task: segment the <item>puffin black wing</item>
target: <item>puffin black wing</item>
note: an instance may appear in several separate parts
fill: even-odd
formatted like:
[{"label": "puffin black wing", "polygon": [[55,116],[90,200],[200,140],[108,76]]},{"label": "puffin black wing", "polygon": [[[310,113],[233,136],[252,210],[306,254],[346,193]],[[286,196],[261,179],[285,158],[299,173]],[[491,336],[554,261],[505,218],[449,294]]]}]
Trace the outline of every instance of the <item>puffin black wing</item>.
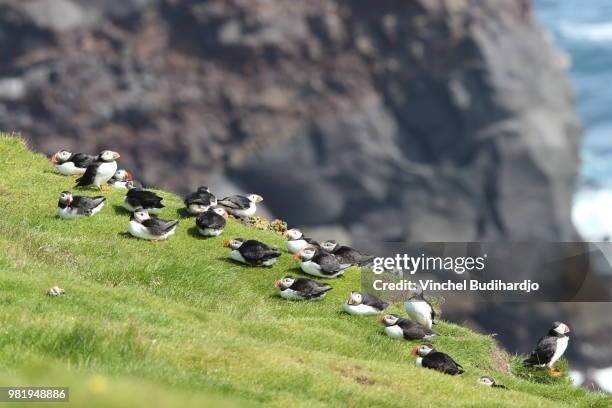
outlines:
[{"label": "puffin black wing", "polygon": [[211,210],[209,210],[199,215],[196,219],[196,225],[201,228],[206,228],[219,229],[225,227],[226,221],[224,217]]},{"label": "puffin black wing", "polygon": [[402,328],[405,340],[418,340],[423,339],[427,337],[435,336],[434,332],[428,328],[416,322],[406,319],[401,318],[397,324]]},{"label": "puffin black wing", "polygon": [[150,232],[154,235],[162,235],[168,232],[174,228],[178,224],[178,220],[167,221],[153,218],[142,221],[142,225],[149,229]]},{"label": "puffin black wing", "polygon": [[333,251],[333,254],[338,258],[340,262],[345,263],[362,264],[370,261],[374,258],[372,256],[363,254],[359,251],[353,248],[346,246],[342,246]]},{"label": "puffin black wing", "polygon": [[250,207],[251,201],[246,197],[238,195],[234,196],[228,197],[221,199],[218,203],[221,205],[233,209],[245,209]]},{"label": "puffin black wing", "polygon": [[323,250],[319,250],[316,255],[312,258],[312,262],[318,264],[321,268],[321,272],[332,275],[338,272],[348,268],[352,265],[348,264],[340,264],[335,256]]},{"label": "puffin black wing", "polygon": [[362,297],[362,303],[374,307],[379,310],[383,310],[387,308],[389,305],[388,303],[377,297],[364,292],[361,293]]},{"label": "puffin black wing", "polygon": [[322,294],[332,290],[332,286],[318,282],[317,281],[305,278],[297,278],[294,282],[289,289],[299,292],[302,296],[308,299],[321,296]]},{"label": "puffin black wing", "polygon": [[523,364],[526,366],[538,365],[542,365],[546,364],[550,361],[554,354],[556,350],[557,344],[557,338],[552,336],[545,336],[540,339],[533,350],[528,358],[524,360]]},{"label": "puffin black wing", "polygon": [[73,197],[72,207],[77,209],[77,213],[82,214],[91,214],[92,210],[99,206],[103,202],[107,199],[102,196],[90,197],[80,196]]},{"label": "puffin black wing", "polygon": [[68,160],[69,162],[73,162],[74,163],[76,167],[82,168],[86,168],[90,165],[95,161],[95,156],[87,155],[89,154],[79,153],[75,153],[71,155],[71,156]]},{"label": "puffin black wing", "polygon": [[455,375],[462,374],[464,371],[461,365],[457,364],[450,356],[444,353],[434,351],[423,358],[422,362],[422,366],[428,368],[437,370],[446,374]]},{"label": "puffin black wing", "polygon": [[153,192],[145,190],[138,188],[133,188],[127,192],[126,197],[128,203],[134,207],[153,208],[164,208],[164,205],[160,202],[164,199]]},{"label": "puffin black wing", "polygon": [[259,262],[278,257],[281,255],[280,251],[270,248],[265,244],[259,241],[255,240],[247,240],[240,246],[238,250],[245,260],[249,262]]},{"label": "puffin black wing", "polygon": [[184,200],[185,205],[188,206],[191,204],[200,204],[208,206],[212,205],[216,200],[215,196],[212,193],[204,191],[197,191],[187,195]]},{"label": "puffin black wing", "polygon": [[76,180],[77,182],[76,187],[83,187],[88,186],[94,183],[94,181],[98,168],[101,163],[97,161],[95,161],[88,166],[85,172],[81,177]]}]

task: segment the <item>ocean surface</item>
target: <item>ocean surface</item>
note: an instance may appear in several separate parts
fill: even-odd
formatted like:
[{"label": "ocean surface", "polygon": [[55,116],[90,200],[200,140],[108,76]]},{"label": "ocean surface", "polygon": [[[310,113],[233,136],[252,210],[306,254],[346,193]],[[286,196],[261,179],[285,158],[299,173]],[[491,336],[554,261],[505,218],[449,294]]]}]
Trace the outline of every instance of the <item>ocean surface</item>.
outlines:
[{"label": "ocean surface", "polygon": [[573,216],[574,223],[584,238],[590,240],[599,240],[612,236],[612,0],[532,0],[536,16],[544,30],[551,34],[555,43],[568,54],[571,60],[570,74],[576,96],[577,108],[585,128],[581,157],[580,182],[574,199]]}]

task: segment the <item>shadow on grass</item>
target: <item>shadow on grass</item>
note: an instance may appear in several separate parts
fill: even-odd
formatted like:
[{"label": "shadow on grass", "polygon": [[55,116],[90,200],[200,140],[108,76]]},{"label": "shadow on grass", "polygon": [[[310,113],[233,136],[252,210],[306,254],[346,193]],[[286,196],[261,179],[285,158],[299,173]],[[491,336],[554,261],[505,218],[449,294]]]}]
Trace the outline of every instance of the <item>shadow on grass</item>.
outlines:
[{"label": "shadow on grass", "polygon": [[117,204],[113,204],[113,209],[116,215],[124,215],[128,216],[131,214],[130,211],[129,211],[122,206]]},{"label": "shadow on grass", "polygon": [[184,218],[189,218],[194,217],[196,216],[191,214],[183,207],[176,209],[176,212],[179,217]]}]

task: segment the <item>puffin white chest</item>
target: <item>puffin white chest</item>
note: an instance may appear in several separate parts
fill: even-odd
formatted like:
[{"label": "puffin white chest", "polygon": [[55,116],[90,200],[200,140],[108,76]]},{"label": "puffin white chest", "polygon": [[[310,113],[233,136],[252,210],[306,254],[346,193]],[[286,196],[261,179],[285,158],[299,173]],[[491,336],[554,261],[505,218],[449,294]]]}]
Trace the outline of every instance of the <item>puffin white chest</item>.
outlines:
[{"label": "puffin white chest", "polygon": [[311,275],[321,277],[330,277],[321,273],[321,269],[319,265],[309,260],[300,263],[300,266],[303,272],[304,272]]},{"label": "puffin white chest", "polygon": [[420,324],[427,327],[431,330],[432,324],[431,315],[432,311],[431,307],[427,302],[418,300],[411,300],[406,302],[405,303],[405,308],[409,316]]},{"label": "puffin white chest", "polygon": [[223,229],[222,228],[218,229],[210,228],[198,228],[198,232],[203,236],[212,237],[220,235],[223,231]]},{"label": "puffin white chest", "polygon": [[556,349],[550,361],[547,365],[548,367],[552,367],[559,359],[564,353],[568,347],[569,337],[565,336],[565,337],[558,338],[556,344]]},{"label": "puffin white chest", "polygon": [[305,240],[301,239],[297,239],[299,240],[291,240],[287,241],[287,247],[288,251],[292,253],[296,253],[300,251],[305,248],[308,244]]},{"label": "puffin white chest", "polygon": [[233,260],[239,262],[244,263],[246,264],[247,262],[238,250],[232,250],[230,253],[229,257]]},{"label": "puffin white chest", "polygon": [[244,209],[230,209],[231,214],[235,216],[243,217],[252,216],[255,214],[256,210],[256,204],[252,202],[250,202],[248,207]]},{"label": "puffin white chest", "polygon": [[61,164],[58,164],[55,166],[59,173],[70,176],[73,175],[80,175],[84,174],[86,169],[77,167],[75,165],[73,162],[65,162]]},{"label": "puffin white chest", "polygon": [[369,305],[362,304],[358,305],[350,305],[347,303],[343,303],[343,310],[347,313],[354,315],[375,315],[380,314],[380,311]]},{"label": "puffin white chest", "polygon": [[280,295],[281,297],[288,300],[300,300],[303,298],[297,292],[291,289],[286,289],[282,291],[281,290]]},{"label": "puffin white chest", "polygon": [[116,161],[101,163],[96,172],[94,179],[94,184],[99,187],[99,186],[108,182],[112,178],[115,173],[117,169],[117,164]]},{"label": "puffin white chest", "polygon": [[385,327],[385,332],[389,337],[397,339],[402,339],[404,338],[403,331],[400,326],[396,325],[391,326]]},{"label": "puffin white chest", "polygon": [[58,214],[61,218],[66,219],[74,219],[79,217],[77,210],[70,207],[65,207],[63,208],[58,208]]}]

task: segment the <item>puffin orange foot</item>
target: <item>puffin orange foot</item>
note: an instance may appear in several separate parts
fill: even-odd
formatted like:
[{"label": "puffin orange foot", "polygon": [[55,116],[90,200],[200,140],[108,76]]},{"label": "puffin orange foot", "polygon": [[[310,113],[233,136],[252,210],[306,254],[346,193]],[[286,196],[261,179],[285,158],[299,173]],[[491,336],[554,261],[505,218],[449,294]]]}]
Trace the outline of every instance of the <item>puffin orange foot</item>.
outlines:
[{"label": "puffin orange foot", "polygon": [[561,376],[561,372],[555,368],[549,367],[547,369],[550,374],[555,377],[559,377]]}]

